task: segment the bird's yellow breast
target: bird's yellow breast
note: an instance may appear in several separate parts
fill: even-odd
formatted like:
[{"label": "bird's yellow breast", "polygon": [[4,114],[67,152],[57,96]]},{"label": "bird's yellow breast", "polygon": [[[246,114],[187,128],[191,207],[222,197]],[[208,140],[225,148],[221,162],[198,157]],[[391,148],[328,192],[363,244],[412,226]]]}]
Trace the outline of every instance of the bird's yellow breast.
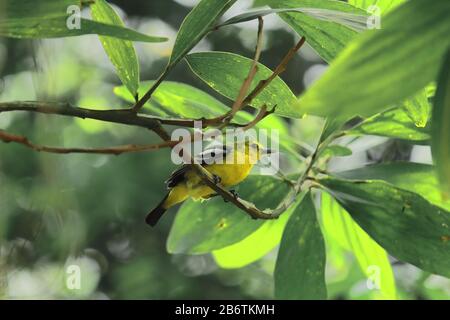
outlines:
[{"label": "bird's yellow breast", "polygon": [[221,184],[226,187],[232,186],[238,184],[244,180],[249,174],[253,166],[252,164],[245,163],[247,164],[213,164],[205,167],[210,173],[217,176],[221,178]]},{"label": "bird's yellow breast", "polygon": [[[220,184],[226,187],[228,187],[236,185],[243,181],[249,174],[252,169],[253,165],[247,158],[242,164],[228,163],[206,165],[205,169],[213,175],[220,177]],[[206,198],[215,193],[212,189],[205,185],[200,177],[193,171],[189,171],[186,175],[186,186],[189,194],[193,199]]]}]

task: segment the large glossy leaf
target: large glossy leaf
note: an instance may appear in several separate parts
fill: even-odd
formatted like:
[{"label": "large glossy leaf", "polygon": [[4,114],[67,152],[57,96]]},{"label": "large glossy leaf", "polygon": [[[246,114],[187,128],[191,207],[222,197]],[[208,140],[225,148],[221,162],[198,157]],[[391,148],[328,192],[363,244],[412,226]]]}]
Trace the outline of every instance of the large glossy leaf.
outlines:
[{"label": "large glossy leaf", "polygon": [[[156,90],[153,94],[151,102],[146,104],[146,108],[150,111],[159,115],[170,117],[186,118],[191,119],[210,118],[218,116],[223,114],[229,110],[227,106],[208,94],[190,85],[178,82],[164,81]],[[114,93],[118,96],[132,103],[135,99],[131,96],[124,86],[114,88]],[[153,85],[154,81],[145,81],[140,84],[138,91],[140,97]]]},{"label": "large glossy leaf", "polygon": [[450,2],[445,0],[435,0],[431,6],[428,0],[416,0],[407,2],[391,12],[383,20],[381,30],[369,30],[360,36],[346,49],[342,53],[321,79],[316,82],[300,100],[298,105],[304,112],[324,116],[332,116],[347,118],[357,115],[365,117],[378,113],[393,104],[398,103],[414,94],[435,78],[439,68],[440,62],[450,43],[450,20],[446,18],[450,15]]},{"label": "large glossy leaf", "polygon": [[[164,81],[153,94],[151,100],[145,104],[145,108],[152,114],[164,118],[182,118],[191,119],[212,118],[224,114],[229,111],[228,107],[210,95],[192,86],[183,83],[168,81]],[[292,141],[290,133],[284,120],[274,115],[272,115],[259,122],[256,126],[257,129],[278,130],[280,148],[294,156],[298,156],[295,147],[295,141]],[[124,86],[114,87],[114,93],[119,97],[131,103],[134,103],[134,97]],[[234,122],[244,124],[253,120],[254,116],[247,112],[241,111],[234,117]],[[142,96],[146,91],[155,81],[142,82],[138,90],[138,95]],[[269,130],[267,138],[271,138]]]},{"label": "large glossy leaf", "polygon": [[[222,115],[229,111],[229,107],[205,92],[194,87],[180,82],[164,81],[156,90],[152,96],[151,100],[146,106],[151,111],[161,116],[193,119],[210,118]],[[264,119],[257,124],[258,128],[274,129],[278,130],[280,136],[288,137],[289,132],[283,120],[275,116],[271,116]],[[124,86],[114,87],[114,93],[119,97],[131,103],[134,101],[133,96],[128,92]],[[243,124],[251,121],[254,117],[247,112],[240,111],[233,119],[238,123]],[[146,81],[142,82],[138,90],[139,95],[145,93],[147,88],[152,86],[155,81]],[[286,141],[280,141],[281,144]]]},{"label": "large glossy leaf", "polygon": [[[186,57],[188,63],[192,70],[206,83],[219,93],[233,100],[237,97],[240,87],[247,76],[251,66],[252,60],[235,54],[222,52],[204,52],[191,54]],[[268,87],[264,90],[252,101],[251,106],[257,108],[261,108],[265,103],[269,110],[276,105],[275,114],[283,116],[297,118],[301,116],[297,109],[292,107],[296,100],[295,96],[281,78],[277,77],[271,83]],[[259,81],[266,79],[272,74],[271,70],[261,64],[258,64],[258,71],[252,83],[252,89],[256,86]]]},{"label": "large glossy leaf", "polygon": [[[280,17],[301,36],[305,36],[306,40],[325,61],[330,62],[342,51],[355,36],[358,32],[351,28],[335,21],[327,21],[313,17],[305,13],[279,13]],[[362,16],[368,15],[365,11],[354,7],[344,2],[328,0],[319,1],[315,0],[274,0],[266,2],[273,8],[314,8],[330,10]]]},{"label": "large glossy leaf", "polygon": [[430,116],[431,106],[428,100],[427,93],[425,89],[423,89],[411,98],[405,101],[403,105],[408,115],[417,127],[424,128],[427,124]]},{"label": "large glossy leaf", "polygon": [[274,276],[275,286],[275,297],[279,299],[327,299],[327,292],[325,282],[325,263],[326,261],[324,240],[316,217],[316,213],[312,199],[308,193],[297,207],[290,218],[283,234],[277,258]]},{"label": "large glossy leaf", "polygon": [[348,0],[349,3],[357,7],[359,7],[365,9],[370,9],[371,6],[376,6],[380,11],[380,13],[384,14],[388,12],[404,2],[406,1],[404,0]]},{"label": "large glossy leaf", "polygon": [[411,263],[424,270],[445,276],[450,277],[450,212],[432,204],[419,195],[396,187],[390,184],[379,181],[353,181],[325,178],[319,181],[350,214],[355,221],[376,241],[392,255],[400,260]]},{"label": "large glossy leaf", "polygon": [[[264,222],[264,220],[253,220],[249,216],[232,204],[224,202],[220,196],[203,203],[191,201],[184,203],[178,212],[170,233],[167,244],[167,248],[170,253],[187,253],[196,254],[209,252],[229,246],[240,241],[257,230]],[[275,178],[268,176],[255,176],[248,177],[238,188],[237,191],[242,198],[252,202],[262,209],[276,207],[288,190],[287,184]]]},{"label": "large glossy leaf", "polygon": [[324,231],[330,238],[330,241],[335,242],[343,248],[353,253],[363,273],[368,277],[372,276],[374,268],[378,269],[380,277],[379,282],[381,297],[387,299],[396,299],[396,288],[394,276],[386,251],[381,247],[363,230],[353,220],[349,214],[328,194],[322,192],[322,200],[321,204],[322,220]]},{"label": "large glossy leaf", "polygon": [[126,40],[148,42],[166,42],[168,38],[149,36],[127,28],[112,25],[81,18],[80,23],[81,28],[67,29],[67,15],[61,15],[63,16],[19,18],[14,18],[0,19],[0,36],[19,38],[50,38],[69,37],[93,34],[108,36]]},{"label": "large glossy leaf", "polygon": [[237,0],[201,0],[197,5],[186,17],[179,30],[172,53],[169,64],[175,64],[187,54],[211,29],[217,21]]},{"label": "large glossy leaf", "polygon": [[228,20],[217,26],[217,28],[225,26],[249,21],[272,14],[281,13],[302,13],[317,19],[334,22],[347,26],[358,31],[365,29],[367,25],[367,15],[363,14],[359,15],[335,10],[316,8],[310,8],[307,7],[303,8],[290,8],[268,9],[263,9],[246,12],[231,18]]},{"label": "large glossy leaf", "polygon": [[368,118],[352,129],[345,132],[350,135],[363,135],[361,134],[382,136],[413,141],[417,143],[428,143],[430,136],[430,126],[428,125],[423,128],[415,125],[403,108],[395,108]]},{"label": "large glossy leaf", "polygon": [[335,173],[340,177],[355,180],[384,180],[400,188],[419,194],[432,203],[450,211],[450,200],[442,197],[441,191],[434,166],[430,165],[406,162],[394,162],[392,163],[375,164],[356,169]]},{"label": "large glossy leaf", "polygon": [[450,49],[447,53],[446,59],[442,65],[435,98],[432,119],[433,119],[432,130],[432,150],[434,163],[436,164],[438,176],[447,198],[450,198],[450,117]]},{"label": "large glossy leaf", "polygon": [[0,10],[0,19],[15,18],[37,17],[41,16],[45,16],[49,17],[54,15],[59,16],[67,13],[67,8],[73,5],[80,6],[80,0],[42,0],[38,1],[32,0],[2,0],[0,3],[1,12]]},{"label": "large glossy leaf", "polygon": [[236,268],[240,268],[252,263],[260,259],[276,247],[280,243],[283,231],[292,212],[292,209],[282,214],[282,215],[279,219],[267,221],[257,230],[244,239],[232,245],[212,252],[217,263],[220,267],[229,269]]},{"label": "large glossy leaf", "polygon": [[[133,96],[137,97],[137,91],[139,84],[139,65],[136,52],[132,42],[128,40],[122,40],[104,36],[99,37],[104,49],[115,68],[118,76],[122,82],[128,89]],[[121,18],[105,0],[97,0],[94,4],[90,6],[92,16],[95,21],[101,22],[121,27],[125,26]]]}]

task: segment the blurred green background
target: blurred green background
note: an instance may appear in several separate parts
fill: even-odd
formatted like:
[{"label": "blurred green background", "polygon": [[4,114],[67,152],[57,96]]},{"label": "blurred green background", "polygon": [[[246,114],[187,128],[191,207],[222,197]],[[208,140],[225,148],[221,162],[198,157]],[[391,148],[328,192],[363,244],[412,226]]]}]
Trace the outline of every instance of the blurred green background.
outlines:
[{"label": "blurred green background", "polygon": [[[273,297],[272,273],[276,256],[276,250],[257,262],[243,268],[231,270],[219,269],[211,255],[168,255],[165,244],[176,210],[172,209],[156,228],[150,228],[143,222],[146,212],[160,201],[165,192],[164,181],[173,169],[168,150],[117,156],[93,155],[57,155],[37,153],[19,145],[0,143],[0,298],[139,299],[264,299]],[[67,101],[79,106],[101,109],[127,107],[126,103],[113,95],[113,88],[121,84],[96,35],[73,38],[33,41],[0,38],[0,101],[29,100]],[[0,129],[27,136],[33,142],[54,146],[97,147],[135,143],[152,143],[160,140],[148,130],[86,120],[14,112],[0,115]],[[178,27],[197,0],[117,0],[112,1],[128,26],[145,33],[170,37],[170,41],[162,44],[135,43],[140,60],[142,81],[155,79],[163,69],[171,51]],[[430,163],[429,149],[383,138],[365,137],[348,142],[354,154],[342,161],[335,160],[331,165],[334,170],[354,168],[374,161],[408,159],[417,162]],[[331,244],[328,248],[327,277],[330,299],[357,299],[376,298],[376,294],[367,288],[365,279],[352,256]],[[392,260],[400,297],[408,299],[448,299],[450,295],[450,281],[442,277],[427,274],[413,266]],[[255,43],[256,23],[251,22],[225,28],[214,33],[196,47],[196,51],[229,51],[252,58]],[[292,61],[282,77],[295,93],[299,94],[324,72],[326,65],[307,45]],[[273,15],[265,19],[265,45],[261,62],[273,69],[298,38]],[[312,117],[288,123],[292,136],[313,145],[321,127],[321,120]],[[169,79],[187,83],[202,89],[229,104],[195,77],[183,61],[171,74]],[[68,265],[78,265],[81,269],[81,289],[73,290],[66,287]],[[251,1],[239,1],[224,17],[228,18],[253,5]]]}]

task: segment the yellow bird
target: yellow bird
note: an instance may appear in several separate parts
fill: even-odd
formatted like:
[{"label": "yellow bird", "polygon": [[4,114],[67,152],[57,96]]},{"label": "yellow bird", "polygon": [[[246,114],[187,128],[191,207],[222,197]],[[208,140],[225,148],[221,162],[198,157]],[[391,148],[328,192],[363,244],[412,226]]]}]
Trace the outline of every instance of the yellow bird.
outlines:
[{"label": "yellow bird", "polygon": [[[216,183],[220,183],[224,187],[228,187],[236,185],[243,181],[249,174],[252,169],[254,164],[260,159],[262,155],[271,153],[270,149],[264,149],[259,143],[247,141],[244,143],[236,143],[232,146],[224,146],[210,148],[199,154],[196,158],[201,165],[213,176]],[[210,198],[215,195],[215,191],[203,183],[201,178],[190,165],[184,165],[174,172],[166,182],[169,191],[160,204],[147,215],[146,220],[148,225],[155,226],[165,211],[173,206],[182,202],[189,198],[196,200],[201,200]]]}]

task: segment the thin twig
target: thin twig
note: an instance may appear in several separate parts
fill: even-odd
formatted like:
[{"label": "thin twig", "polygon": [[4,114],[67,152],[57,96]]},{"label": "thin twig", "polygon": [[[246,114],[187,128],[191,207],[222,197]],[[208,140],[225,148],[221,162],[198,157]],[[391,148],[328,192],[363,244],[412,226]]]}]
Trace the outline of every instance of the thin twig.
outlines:
[{"label": "thin twig", "polygon": [[165,79],[167,77],[173,66],[174,65],[168,65],[163,72],[148,90],[136,103],[131,110],[136,113],[140,110],[151,97],[156,90],[159,86]]},{"label": "thin twig", "polygon": [[233,116],[241,109],[246,96],[248,91],[255,76],[258,70],[258,62],[260,58],[262,48],[263,36],[263,31],[264,23],[262,17],[258,17],[258,29],[257,40],[254,59],[253,58],[252,64],[247,77],[243,83],[240,90],[238,95],[231,109],[232,115]]},{"label": "thin twig", "polygon": [[[295,55],[298,50],[304,45],[306,38],[302,37],[288,52],[281,61],[270,76],[266,79],[260,81],[252,91],[242,100],[242,95],[245,88],[247,92],[256,74],[257,68],[253,70],[253,66],[257,66],[256,55],[249,73],[249,75],[242,85],[240,92],[230,112],[218,117],[210,119],[201,119],[205,122],[205,126],[215,125],[222,122],[220,129],[230,124],[230,122],[234,115],[244,107],[248,105],[266,88],[270,85],[270,83],[286,70],[288,64]],[[259,36],[258,42],[260,48],[262,36]],[[263,29],[259,29],[258,36],[262,30]],[[250,76],[252,76],[249,82],[248,80]],[[229,120],[224,122],[224,118]],[[261,23],[259,28],[262,28]],[[258,52],[258,44],[257,49],[256,52]]]},{"label": "thin twig", "polygon": [[17,135],[13,134],[0,130],[0,140],[6,143],[17,143],[27,147],[35,151],[59,154],[84,153],[85,154],[106,154],[119,155],[125,153],[139,152],[146,151],[158,150],[164,148],[171,147],[176,142],[168,141],[159,144],[139,145],[135,145],[133,144],[113,147],[101,148],[70,148],[52,147],[34,144],[24,136]]},{"label": "thin twig", "polygon": [[278,76],[285,71],[288,64],[298,50],[302,47],[306,40],[303,36],[296,45],[290,49],[286,55],[275,69],[269,78],[260,81],[257,85],[243,101],[243,105],[245,106],[251,103],[267,86]]},{"label": "thin twig", "polygon": [[[101,121],[136,126],[146,128],[153,131],[157,134],[164,140],[166,140],[170,138],[167,133],[163,130],[161,124],[178,125],[177,119],[163,119],[134,113],[129,110],[98,110],[76,107],[75,107],[68,103],[50,102],[24,101],[18,102],[6,102],[0,103],[0,112],[23,111],[58,115],[81,118],[84,119],[93,119]],[[188,124],[183,122],[179,124]]]},{"label": "thin twig", "polygon": [[325,147],[333,140],[327,139],[316,147],[314,151],[309,158],[308,165],[303,173],[296,182],[286,181],[291,187],[290,191],[288,193],[275,209],[271,209],[259,210],[254,204],[236,197],[230,192],[214,182],[209,172],[199,164],[193,164],[193,167],[200,176],[203,182],[206,184],[224,199],[232,203],[237,207],[241,209],[254,219],[258,219],[269,220],[276,219],[294,204],[297,200],[298,195],[303,192],[303,185],[308,178],[315,162],[318,156]]},{"label": "thin twig", "polygon": [[250,122],[245,125],[243,125],[243,129],[244,131],[254,127],[255,126],[261,121],[265,118],[271,114],[275,112],[276,106],[274,106],[271,110],[267,110],[267,106],[265,105],[263,105],[254,119]]},{"label": "thin twig", "polygon": [[238,94],[232,106],[230,111],[223,115],[209,120],[208,123],[213,124],[222,122],[218,129],[222,129],[229,125],[236,114],[242,109],[245,98],[249,90],[258,70],[258,62],[260,58],[262,48],[263,36],[263,31],[264,23],[262,17],[258,17],[258,24],[257,41],[256,45],[254,58],[247,76],[243,82],[240,89]]}]

